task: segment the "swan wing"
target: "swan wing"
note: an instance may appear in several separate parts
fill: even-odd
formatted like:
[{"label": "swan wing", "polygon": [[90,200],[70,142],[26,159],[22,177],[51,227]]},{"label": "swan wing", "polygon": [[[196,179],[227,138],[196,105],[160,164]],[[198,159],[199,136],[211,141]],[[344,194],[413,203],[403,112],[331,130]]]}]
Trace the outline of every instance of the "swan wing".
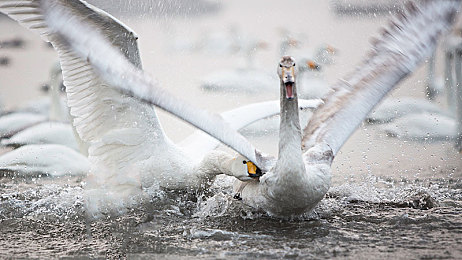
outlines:
[{"label": "swan wing", "polygon": [[335,155],[353,132],[361,123],[367,115],[384,96],[405,77],[415,70],[420,63],[434,51],[439,36],[449,29],[460,6],[460,0],[449,0],[447,1],[419,1],[419,7],[412,3],[408,4],[405,12],[399,13],[390,22],[388,28],[384,29],[379,39],[373,41],[373,46],[370,53],[356,70],[333,86],[333,92],[325,98],[324,103],[316,110],[303,133],[303,149],[307,150],[316,144],[323,143],[329,145]]},{"label": "swan wing", "polygon": [[[127,26],[108,14],[84,2],[73,0],[3,0],[0,4],[0,10],[27,28],[38,32],[44,40],[51,42],[58,53],[63,72],[67,95],[74,126],[82,140],[90,144],[89,151],[89,157],[92,162],[106,168],[121,169],[130,166],[129,162],[143,160],[151,156],[146,152],[139,152],[154,149],[156,142],[163,139],[164,135],[152,106],[119,92],[102,80],[88,61],[75,54],[66,42],[48,26],[45,20],[46,7],[52,4],[66,10],[69,19],[74,23],[85,20],[94,30],[98,31],[100,36],[111,42],[107,44],[113,46],[126,57],[132,66],[139,68],[141,64],[136,40],[137,36]],[[87,32],[77,31],[76,37],[84,36]]]},{"label": "swan wing", "polygon": [[207,111],[199,109],[171,95],[166,91],[159,87],[157,82],[143,71],[131,63],[97,30],[89,23],[85,20],[81,19],[80,20],[74,19],[72,12],[61,6],[50,1],[41,1],[47,3],[45,8],[46,12],[46,20],[48,25],[53,28],[53,32],[61,37],[65,41],[67,46],[84,59],[89,61],[93,67],[104,80],[128,96],[136,97],[137,99],[149,104],[153,104],[173,114],[206,132],[243,155],[263,169],[266,169],[259,152],[242,136],[230,127],[220,116],[208,113]]},{"label": "swan wing", "polygon": [[[280,113],[280,100],[275,101],[267,101],[246,105],[220,113],[220,115],[230,126],[230,127],[236,131],[254,122]],[[183,148],[183,150],[195,160],[199,160],[205,156],[206,154],[219,145],[219,141],[212,137],[202,131],[198,130],[178,144]],[[299,99],[299,109],[316,109],[323,101],[319,99],[313,99],[309,100]]]}]

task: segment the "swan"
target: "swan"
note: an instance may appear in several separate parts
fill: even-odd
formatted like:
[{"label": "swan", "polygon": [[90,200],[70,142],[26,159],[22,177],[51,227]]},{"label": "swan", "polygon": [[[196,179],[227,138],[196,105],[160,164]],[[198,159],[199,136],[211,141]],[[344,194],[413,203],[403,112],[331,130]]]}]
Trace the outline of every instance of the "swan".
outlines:
[{"label": "swan", "polygon": [[271,74],[257,68],[254,61],[255,52],[260,49],[265,48],[266,44],[262,42],[252,42],[240,47],[240,53],[245,60],[244,62],[235,69],[226,69],[213,72],[203,78],[200,85],[201,89],[208,91],[238,92],[253,93],[258,93],[262,91],[267,91],[275,89],[274,85],[277,82]]},{"label": "swan", "polygon": [[237,181],[234,187],[237,197],[246,204],[274,215],[286,217],[305,213],[313,209],[330,188],[331,164],[337,153],[347,139],[375,105],[401,80],[413,70],[435,48],[437,36],[447,29],[461,2],[444,2],[442,6],[426,0],[421,6],[409,5],[405,13],[393,20],[390,27],[382,33],[382,38],[375,41],[373,49],[362,65],[352,74],[332,87],[334,91],[315,112],[302,134],[298,118],[297,101],[297,94],[295,61],[292,57],[284,56],[279,64],[278,73],[280,78],[281,108],[281,118],[279,138],[279,154],[268,172],[256,180],[245,183]]},{"label": "swan", "polygon": [[[343,144],[375,105],[402,79],[414,70],[421,61],[435,48],[437,38],[448,29],[461,1],[449,1],[439,2],[425,1],[418,7],[413,4],[408,5],[406,12],[394,19],[388,29],[383,31],[381,39],[375,41],[373,49],[365,61],[356,71],[333,86],[333,92],[316,111],[302,134],[299,124],[297,104],[298,100],[295,79],[296,68],[292,57],[283,57],[279,69],[281,92],[281,118],[279,152],[278,159],[264,155],[224,124],[220,117],[213,117],[199,109],[191,110],[189,105],[167,95],[158,87],[158,83],[140,69],[139,63],[133,63],[138,58],[124,48],[125,57],[112,46],[117,42],[109,43],[101,34],[91,16],[79,17],[79,12],[85,12],[81,2],[73,2],[71,6],[81,6],[76,10],[70,11],[64,1],[43,1],[28,3],[33,9],[29,14],[43,14],[46,24],[41,21],[33,28],[50,30],[45,36],[51,39],[59,51],[65,73],[71,66],[83,66],[83,71],[97,75],[114,88],[104,88],[106,95],[118,96],[122,93],[126,94],[125,102],[132,102],[133,109],[141,109],[146,103],[154,104],[200,128],[234,149],[244,158],[255,164],[264,175],[257,180],[249,181],[241,191],[242,202],[277,216],[289,216],[302,214],[314,208],[330,187],[330,167],[333,159]],[[77,122],[79,134],[91,140],[90,153],[92,169],[96,166],[118,167],[116,173],[128,174],[126,161],[146,155],[145,150],[156,151],[151,145],[150,132],[139,133],[139,127],[144,121],[135,124],[129,124],[124,128],[113,128],[107,132],[97,131],[101,129],[90,131]],[[214,175],[219,167],[221,172],[230,171],[231,176],[249,178],[246,166],[238,159],[221,154],[208,154],[216,159],[206,157],[204,167],[193,172],[188,171],[193,164],[185,163],[185,156],[172,163],[172,159],[164,156],[179,156],[179,148],[168,143],[159,126],[153,130],[157,134],[154,139],[165,154],[156,154],[168,163],[170,171],[174,167],[175,175],[170,174],[165,168],[157,167],[156,176],[160,183],[166,181],[167,186],[182,188],[196,186],[201,182],[198,173]],[[148,158],[143,163],[131,166],[130,170],[144,174],[159,161]],[[71,103],[71,112],[78,116],[77,104]],[[73,84],[66,84],[69,92],[83,95],[73,90]],[[135,45],[133,32],[120,35],[129,37]],[[143,120],[154,120],[156,115],[152,113]],[[28,21],[38,21],[36,16],[29,16]],[[69,74],[64,73],[65,80],[72,82]],[[126,114],[123,122],[131,122]],[[133,133],[134,137],[128,138],[127,132]],[[215,163],[216,168],[210,167],[210,163]],[[145,149],[139,150],[140,145]],[[120,175],[115,177],[126,178]]]},{"label": "swan", "polygon": [[432,102],[428,101],[428,100],[410,97],[402,97],[398,99],[390,98],[386,99],[375,108],[366,118],[366,122],[372,124],[380,124],[389,123],[404,116],[412,114],[421,113],[428,113],[440,115],[445,116],[449,116],[450,113],[445,111]]},{"label": "swan", "polygon": [[61,72],[61,68],[57,65],[52,67],[50,71],[50,83],[51,91],[49,91],[49,97],[40,100],[36,103],[31,103],[24,107],[13,112],[7,113],[0,118],[0,138],[8,138],[19,132],[32,126],[49,120],[54,121],[59,121],[64,122],[69,120],[68,117],[67,107],[60,96],[60,87],[62,79]]},{"label": "swan", "polygon": [[415,113],[404,116],[392,122],[381,127],[387,134],[389,136],[407,140],[433,142],[443,140],[456,140],[457,132],[457,125],[455,120],[451,117],[439,114],[435,114],[427,112]]},{"label": "swan", "polygon": [[2,139],[0,142],[2,146],[11,147],[17,148],[18,147],[31,144],[60,144],[68,147],[77,151],[80,149],[78,142],[76,139],[72,125],[68,123],[56,122],[44,122],[27,128],[17,133],[11,137],[7,139]]},{"label": "swan", "polygon": [[20,147],[0,156],[0,174],[4,176],[20,176],[24,177],[43,176],[59,177],[65,175],[86,176],[90,168],[90,164],[86,156],[83,155],[79,152],[65,146],[56,144],[33,144]]},{"label": "swan", "polygon": [[[73,124],[82,140],[89,144],[88,155],[90,166],[89,187],[106,187],[110,185],[126,185],[135,189],[157,185],[161,187],[175,189],[195,189],[207,186],[216,174],[233,174],[229,166],[236,156],[220,151],[211,151],[219,142],[205,142],[204,136],[199,134],[176,145],[166,136],[151,104],[155,104],[178,115],[211,134],[224,143],[256,161],[257,155],[252,145],[234,130],[252,122],[259,118],[279,113],[276,102],[253,105],[223,113],[220,117],[195,108],[166,94],[157,87],[157,83],[146,75],[143,79],[144,84],[148,84],[150,91],[154,91],[151,99],[136,99],[131,91],[116,89],[120,74],[116,73],[117,77],[100,78],[98,68],[94,63],[100,56],[82,58],[72,44],[90,40],[98,45],[89,47],[93,50],[111,51],[103,60],[112,62],[113,68],[140,73],[141,63],[136,41],[137,37],[133,31],[115,18],[101,10],[82,1],[19,0],[1,2],[0,10],[30,29],[39,31],[43,38],[51,42],[57,50],[60,60],[71,114],[74,119]],[[65,22],[64,26],[72,26],[76,39],[68,39],[54,28],[47,27],[60,24],[60,19],[70,19],[74,21],[71,25]],[[314,108],[321,103],[318,99],[305,103],[307,107]],[[110,68],[104,72],[116,72]],[[114,59],[105,59],[114,55]],[[133,77],[124,77],[126,81]],[[125,56],[121,56],[119,48]],[[231,125],[224,121],[230,121]]]}]

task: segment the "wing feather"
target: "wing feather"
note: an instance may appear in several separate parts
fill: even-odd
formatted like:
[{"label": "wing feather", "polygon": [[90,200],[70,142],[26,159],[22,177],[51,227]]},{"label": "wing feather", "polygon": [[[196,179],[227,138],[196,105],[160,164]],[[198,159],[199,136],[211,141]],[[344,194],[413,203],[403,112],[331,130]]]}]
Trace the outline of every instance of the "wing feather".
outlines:
[{"label": "wing feather", "polygon": [[[90,144],[89,157],[94,165],[98,163],[98,167],[121,169],[128,166],[126,162],[129,155],[138,156],[137,160],[145,160],[146,153],[133,153],[138,149],[147,148],[156,145],[156,141],[165,138],[153,108],[149,105],[119,92],[103,82],[88,61],[75,54],[61,38],[48,28],[44,16],[46,3],[52,3],[66,9],[71,15],[74,23],[84,20],[108,39],[110,39],[112,45],[122,52],[135,67],[141,67],[140,59],[136,41],[137,37],[127,26],[108,14],[84,2],[73,0],[1,0],[0,5],[0,11],[5,13],[25,27],[37,32],[47,41],[51,42],[58,52],[71,113],[74,119],[73,123],[80,137]],[[120,130],[130,133],[116,140],[107,136],[114,136]],[[145,140],[142,144],[133,144],[134,135],[140,140]],[[150,131],[139,131],[139,129],[150,129]],[[120,140],[125,138],[130,140]]]},{"label": "wing feather", "polygon": [[326,98],[324,104],[319,107],[312,117],[303,134],[303,149],[307,150],[316,144],[323,143],[329,145],[335,155],[357,127],[378,102],[398,83],[415,69],[422,61],[432,53],[436,46],[438,37],[449,29],[460,6],[460,0],[447,0],[443,1],[421,1],[419,7],[410,2],[407,6],[407,10],[391,20],[388,28],[383,29],[379,39],[373,39],[373,48],[361,65],[357,67],[355,71],[347,76],[332,87],[333,93]]},{"label": "wing feather", "polygon": [[216,138],[257,164],[260,168],[265,169],[265,165],[260,155],[250,143],[243,137],[235,131],[220,117],[194,107],[185,102],[170,95],[164,90],[158,87],[158,83],[148,75],[128,61],[115,47],[118,46],[108,42],[109,37],[103,37],[100,31],[96,30],[93,25],[85,20],[77,20],[73,18],[73,14],[61,6],[50,1],[43,0],[46,19],[48,25],[53,28],[53,33],[62,37],[64,43],[76,53],[84,60],[89,60],[92,66],[107,83],[118,88],[118,90],[126,94],[128,100],[131,96],[150,104],[154,104],[203,130]]}]

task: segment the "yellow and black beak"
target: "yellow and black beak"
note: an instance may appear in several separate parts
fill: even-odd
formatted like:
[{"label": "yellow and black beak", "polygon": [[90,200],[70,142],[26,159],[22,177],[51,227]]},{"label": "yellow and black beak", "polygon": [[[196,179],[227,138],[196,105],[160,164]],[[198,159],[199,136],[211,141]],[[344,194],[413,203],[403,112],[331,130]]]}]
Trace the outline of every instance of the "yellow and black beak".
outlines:
[{"label": "yellow and black beak", "polygon": [[247,170],[249,177],[257,179],[264,174],[262,172],[253,162],[249,161],[245,161],[245,159],[242,163],[247,165]]}]

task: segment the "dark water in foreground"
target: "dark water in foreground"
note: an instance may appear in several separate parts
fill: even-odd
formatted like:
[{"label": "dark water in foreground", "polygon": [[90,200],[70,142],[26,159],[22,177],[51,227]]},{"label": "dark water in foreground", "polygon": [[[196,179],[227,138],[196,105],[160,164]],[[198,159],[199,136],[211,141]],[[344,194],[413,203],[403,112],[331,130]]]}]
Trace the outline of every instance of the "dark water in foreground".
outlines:
[{"label": "dark water in foreground", "polygon": [[438,179],[408,182],[395,180],[379,181],[372,185],[345,184],[337,187],[333,187],[313,213],[300,219],[281,220],[253,212],[232,199],[230,187],[214,187],[209,194],[191,195],[160,191],[148,202],[119,216],[106,216],[97,220],[86,217],[81,185],[81,180],[76,178],[53,180],[45,178],[34,180],[3,178],[0,182],[0,234],[0,258],[11,257],[44,258],[71,257],[112,258],[127,257],[133,259],[155,258],[166,259],[176,259],[189,257],[238,259],[259,257],[267,259],[278,258],[369,258],[462,259],[462,181],[457,179]]}]

